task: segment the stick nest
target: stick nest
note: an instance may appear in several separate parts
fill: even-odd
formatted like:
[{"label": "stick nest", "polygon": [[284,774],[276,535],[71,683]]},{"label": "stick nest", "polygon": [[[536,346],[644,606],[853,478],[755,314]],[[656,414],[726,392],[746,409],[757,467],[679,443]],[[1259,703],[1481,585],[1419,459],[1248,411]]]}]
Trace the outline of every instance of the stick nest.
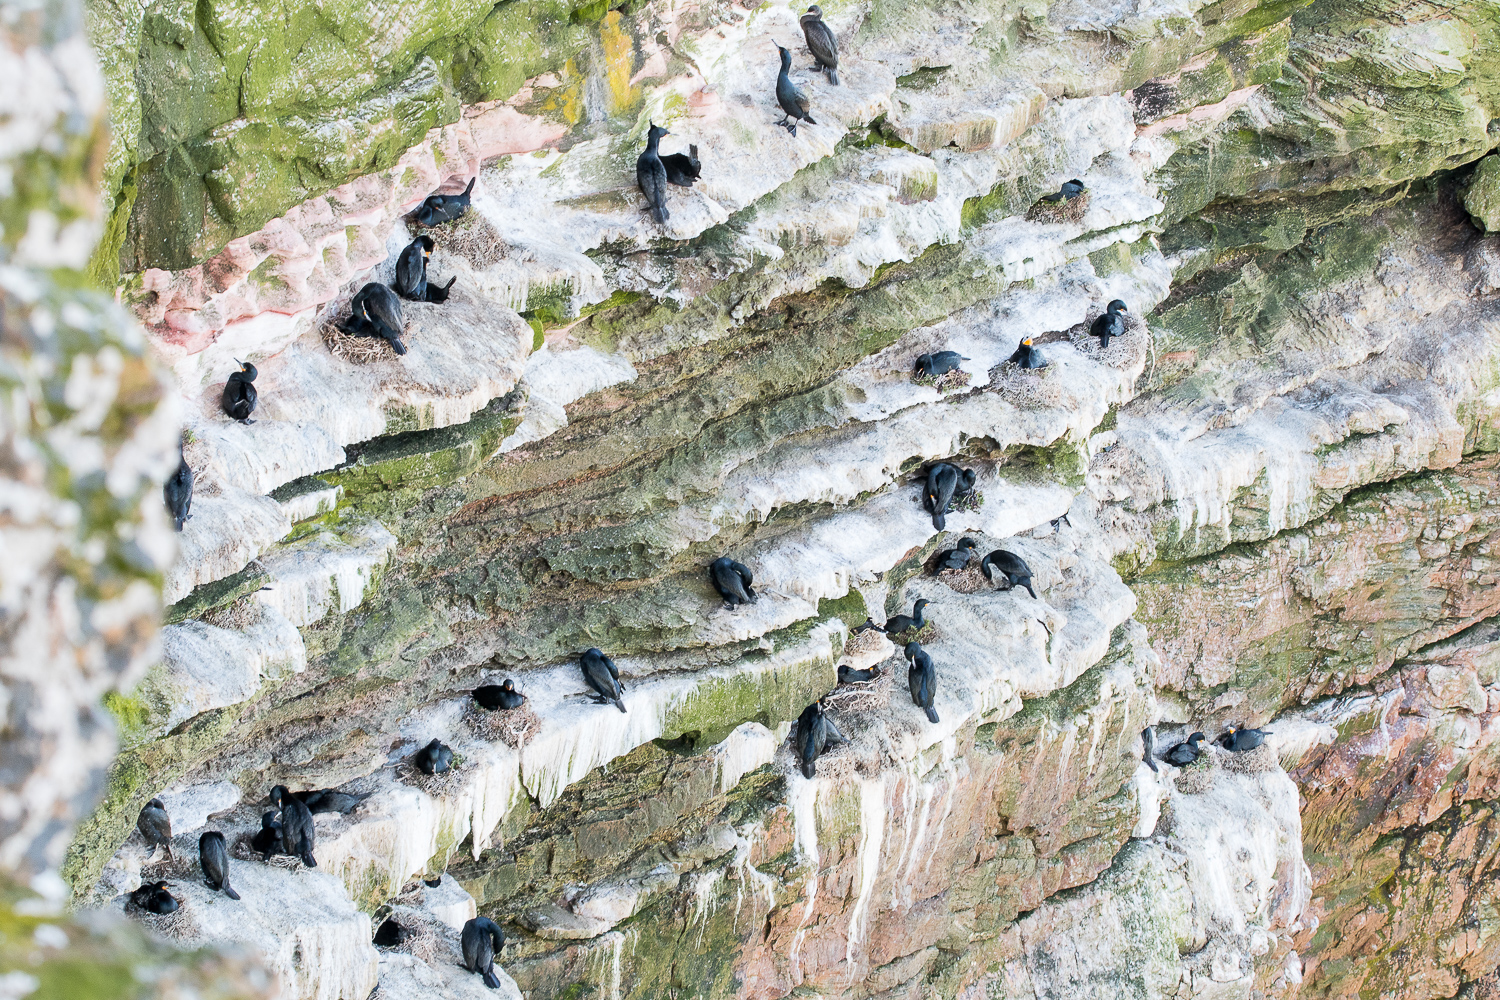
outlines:
[{"label": "stick nest", "polygon": [[1039,409],[1056,407],[1063,402],[1062,381],[1051,377],[1052,368],[1023,369],[1008,360],[990,369],[988,390],[1004,396],[1020,409]]},{"label": "stick nest", "polygon": [[844,657],[849,658],[856,657],[860,654],[876,651],[880,648],[883,634],[877,630],[871,629],[850,636],[844,647]]},{"label": "stick nest", "polygon": [[942,570],[935,574],[938,581],[950,589],[963,594],[971,594],[995,590],[995,584],[985,578],[979,567],[981,557],[977,555],[970,559],[970,564],[962,570]]},{"label": "stick nest", "polygon": [[869,681],[851,684],[839,684],[825,699],[825,705],[841,713],[867,712],[889,704],[895,681],[897,658],[892,657],[878,665],[882,672],[879,676]]},{"label": "stick nest", "polygon": [[1240,774],[1258,774],[1280,770],[1280,765],[1276,755],[1270,745],[1264,743],[1252,750],[1241,752],[1226,752],[1216,755],[1225,771]]},{"label": "stick nest", "polygon": [[157,914],[136,906],[133,902],[126,900],[125,912],[128,916],[144,925],[154,934],[165,939],[179,941],[189,940],[196,936],[195,926],[190,914],[191,903],[185,898],[174,895],[178,902],[178,909],[168,914]]},{"label": "stick nest", "polygon": [[512,248],[504,239],[487,217],[472,209],[453,222],[426,230],[445,252],[463,257],[480,269],[488,268],[502,261],[512,252]]},{"label": "stick nest", "polygon": [[443,797],[462,782],[465,762],[462,754],[455,751],[451,766],[446,772],[430,775],[421,771],[409,760],[404,760],[397,765],[395,771],[398,780],[417,788],[435,797]]},{"label": "stick nest", "polygon": [[1177,790],[1183,794],[1200,794],[1207,791],[1213,785],[1215,776],[1219,768],[1214,751],[1205,750],[1195,762],[1179,770],[1175,782]]},{"label": "stick nest", "polygon": [[465,711],[464,721],[471,733],[476,737],[487,742],[501,742],[512,749],[519,750],[530,742],[539,732],[542,726],[541,718],[532,710],[529,699],[519,708],[488,710],[471,700]]},{"label": "stick nest", "polygon": [[323,341],[333,355],[341,360],[354,364],[368,364],[383,360],[393,360],[399,357],[392,346],[383,337],[351,335],[338,327],[333,319],[329,318],[323,324],[320,332]]},{"label": "stick nest", "polygon": [[961,369],[955,369],[941,375],[913,374],[911,380],[913,384],[935,388],[941,393],[949,392],[969,385],[972,377],[970,373]]},{"label": "stick nest", "polygon": [[1091,192],[1085,191],[1073,199],[1056,202],[1038,201],[1028,211],[1026,217],[1027,221],[1043,223],[1077,223],[1081,221],[1086,212],[1091,200]]}]

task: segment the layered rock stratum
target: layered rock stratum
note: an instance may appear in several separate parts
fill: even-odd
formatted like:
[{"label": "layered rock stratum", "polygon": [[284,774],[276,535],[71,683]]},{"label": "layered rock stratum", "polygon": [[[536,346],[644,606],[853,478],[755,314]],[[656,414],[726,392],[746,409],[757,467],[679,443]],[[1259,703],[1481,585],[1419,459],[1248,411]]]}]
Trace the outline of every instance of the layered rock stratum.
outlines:
[{"label": "layered rock stratum", "polygon": [[[0,855],[17,915],[65,935],[0,923],[0,995],[67,996],[50,962],[118,947],[120,996],[152,980],[221,995],[347,1000],[488,996],[644,998],[1480,998],[1495,995],[1500,932],[1500,596],[1495,545],[1500,482],[1500,102],[1500,4],[1387,0],[832,2],[825,14],[841,45],[838,87],[813,70],[794,6],[731,0],[322,2],[90,2],[6,12],[9,191],[0,193],[6,411],[0,600],[6,721]],[[408,304],[405,356],[336,332],[360,286],[392,279],[400,250],[422,231],[436,240],[430,271],[457,284],[448,302]],[[273,784],[360,796],[345,812],[317,813],[317,868],[248,851]],[[931,601],[922,640],[938,669],[937,723],[909,702],[900,645],[857,627],[908,610]],[[633,168],[651,122],[670,129],[663,152],[699,149],[701,180],[669,191],[665,224],[647,215]],[[1028,561],[1037,595],[931,567],[962,536]],[[1178,767],[1144,761],[1148,725],[1160,751],[1195,732],[1263,726],[1267,745]],[[943,459],[976,470],[976,494],[937,531],[921,502],[923,469]],[[458,927],[480,913],[505,927],[499,992],[458,966]],[[846,740],[804,778],[789,740],[798,712],[821,695]],[[788,46],[817,124],[775,128],[776,43]],[[192,516],[175,536],[159,500],[178,432],[196,479]],[[587,699],[577,663],[594,646],[620,664],[626,713]],[[195,842],[209,828],[226,833],[238,903],[203,886]],[[704,569],[726,553],[754,569],[757,602],[725,609]],[[238,361],[258,366],[255,423],[230,421],[218,400]],[[133,823],[155,795],[173,816],[175,861],[148,849]],[[411,211],[474,180],[472,209],[459,221],[425,230]],[[522,713],[485,714],[467,692],[508,676],[530,699]],[[170,920],[140,914],[126,894],[164,878],[184,905]],[[1129,305],[1127,333],[1102,350],[1088,326],[1116,298]],[[421,776],[410,757],[434,737],[457,752],[450,776]],[[914,359],[940,349],[962,354],[962,376],[914,381]],[[1048,360],[1040,371],[1007,362],[1024,337]],[[1088,195],[1059,207],[1039,200],[1075,177]],[[881,668],[869,685],[837,685],[838,666]],[[372,943],[388,920],[406,929],[401,944]]]}]

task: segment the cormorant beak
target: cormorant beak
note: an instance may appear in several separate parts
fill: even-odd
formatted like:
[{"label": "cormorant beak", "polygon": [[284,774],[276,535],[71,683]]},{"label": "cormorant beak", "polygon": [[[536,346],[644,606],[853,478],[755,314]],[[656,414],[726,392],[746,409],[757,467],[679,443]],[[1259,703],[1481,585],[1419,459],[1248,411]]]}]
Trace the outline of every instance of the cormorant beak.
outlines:
[{"label": "cormorant beak", "polygon": [[1026,346],[1032,346],[1032,338],[1025,338],[1022,343]]}]

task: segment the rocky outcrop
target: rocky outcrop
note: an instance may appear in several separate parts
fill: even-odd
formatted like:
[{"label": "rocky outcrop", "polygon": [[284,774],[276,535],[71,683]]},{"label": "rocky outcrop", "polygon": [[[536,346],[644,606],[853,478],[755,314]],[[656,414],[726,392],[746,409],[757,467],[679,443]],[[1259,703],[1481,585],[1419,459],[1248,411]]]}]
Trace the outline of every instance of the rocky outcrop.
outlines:
[{"label": "rocky outcrop", "polygon": [[[1482,230],[1500,100],[1500,20],[1491,8],[1302,0],[1126,7],[1088,1],[965,9],[914,4],[832,9],[841,85],[808,71],[795,8],[749,3],[415,4],[397,20],[353,4],[268,31],[235,0],[146,11],[100,2],[89,12],[117,127],[102,175],[112,214],[91,270],[117,284],[171,378],[162,427],[180,405],[196,502],[162,586],[167,609],[158,655],[146,624],[111,660],[122,743],[100,804],[77,829],[65,869],[78,905],[109,908],[147,877],[184,883],[178,941],[257,952],[286,997],[479,996],[478,978],[457,968],[457,926],[477,912],[504,924],[502,992],[531,996],[1150,997],[1455,997],[1493,969],[1490,752],[1496,576],[1488,564],[1500,406],[1500,259]],[[389,281],[421,200],[474,181],[472,210],[434,235],[433,273],[458,280],[448,303],[407,305],[406,355],[344,337],[333,326],[365,281]],[[247,850],[274,783],[349,792],[348,809],[317,815],[317,870]],[[226,832],[242,903],[201,889],[193,863],[160,861],[130,830],[143,802],[164,795],[184,859],[204,828]],[[669,190],[665,224],[646,215],[630,167],[652,121],[703,159],[699,183]],[[936,723],[907,701],[899,642],[859,629],[930,600],[922,642],[937,666]],[[1268,746],[1178,767],[1143,760],[1148,724],[1160,751],[1198,730],[1263,724]],[[1036,592],[932,567],[933,555],[963,537],[1026,559]],[[805,777],[788,739],[799,711],[821,695],[845,739]],[[975,470],[976,486],[938,528],[921,503],[923,469],[943,459]],[[817,123],[774,129],[775,43],[790,44]],[[625,712],[586,699],[575,657],[595,645],[617,660]],[[702,571],[725,552],[754,568],[757,602],[725,609]],[[259,367],[256,423],[231,422],[217,407],[225,376],[243,359]],[[529,698],[525,711],[486,714],[467,692],[509,676]],[[917,355],[947,348],[964,356],[960,372],[935,383],[912,378]],[[1113,298],[1128,303],[1127,333],[1101,349],[1088,327]],[[410,758],[433,737],[456,751],[451,775],[421,776]],[[95,465],[138,484],[161,468],[106,452]],[[1058,207],[1038,199],[1076,176],[1088,195]],[[1026,337],[1048,366],[1024,371],[1007,360]],[[880,668],[870,683],[838,685],[839,665]]]}]

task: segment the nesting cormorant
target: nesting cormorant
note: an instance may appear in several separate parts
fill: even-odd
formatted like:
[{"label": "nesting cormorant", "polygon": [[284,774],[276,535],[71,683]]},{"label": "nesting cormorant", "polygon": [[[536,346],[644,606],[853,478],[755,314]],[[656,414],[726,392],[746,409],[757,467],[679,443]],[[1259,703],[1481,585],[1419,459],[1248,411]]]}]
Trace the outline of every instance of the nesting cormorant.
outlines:
[{"label": "nesting cormorant", "polygon": [[861,669],[856,669],[840,664],[837,669],[838,683],[843,684],[865,683],[877,678],[882,674],[878,666]]},{"label": "nesting cormorant", "polygon": [[168,890],[166,881],[158,881],[143,884],[130,894],[131,902],[138,907],[154,914],[163,915],[175,912],[179,907],[178,901]]},{"label": "nesting cormorant", "polygon": [[1021,340],[1019,345],[1009,358],[1009,362],[1023,369],[1040,369],[1047,366],[1047,362],[1038,348],[1034,347],[1032,338],[1028,337]]},{"label": "nesting cormorant", "polygon": [[1011,588],[1024,587],[1033,598],[1038,598],[1032,586],[1032,572],[1026,562],[1020,557],[1010,552],[997,549],[985,556],[980,565],[982,571],[988,581],[995,582],[990,568],[998,571],[1008,579]]},{"label": "nesting cormorant", "polygon": [[369,282],[351,300],[351,316],[337,324],[341,329],[353,336],[379,337],[387,340],[398,355],[404,355],[407,351],[401,339],[404,329],[404,320],[399,298],[389,286],[376,282]]},{"label": "nesting cormorant", "polygon": [[668,183],[680,186],[691,187],[701,174],[701,164],[698,154],[698,147],[694,144],[690,144],[688,154],[680,153],[661,155],[660,160],[665,169]]},{"label": "nesting cormorant", "polygon": [[1201,745],[1205,738],[1203,732],[1194,732],[1188,737],[1187,741],[1174,745],[1160,758],[1177,767],[1184,767],[1196,761],[1202,752]]},{"label": "nesting cormorant", "polygon": [[499,989],[502,985],[493,970],[494,961],[504,947],[504,933],[493,921],[485,917],[477,917],[466,921],[461,933],[461,947],[465,968],[481,975],[486,986],[492,989]]},{"label": "nesting cormorant", "polygon": [[924,617],[924,608],[933,603],[925,599],[917,599],[914,603],[912,616],[898,614],[888,619],[881,630],[892,635],[902,633],[912,629],[922,629],[927,623]]},{"label": "nesting cormorant", "polygon": [[514,709],[521,707],[526,699],[524,695],[515,690],[513,680],[507,679],[499,685],[487,685],[474,689],[472,695],[477,703],[487,710]]},{"label": "nesting cormorant", "polygon": [[392,918],[386,918],[376,931],[373,937],[373,944],[382,947],[396,947],[403,943],[411,934],[408,930]]},{"label": "nesting cormorant", "polygon": [[1110,339],[1124,335],[1126,329],[1124,317],[1120,313],[1129,311],[1123,300],[1112,300],[1108,305],[1106,313],[1097,318],[1093,323],[1090,331],[1091,335],[1100,338],[1100,350],[1108,347]]},{"label": "nesting cormorant", "polygon": [[868,616],[866,621],[860,625],[854,627],[851,631],[852,634],[857,635],[870,631],[883,631],[878,624],[875,623],[872,617]]},{"label": "nesting cormorant", "polygon": [[1085,192],[1086,188],[1082,180],[1074,179],[1063,183],[1060,190],[1056,193],[1043,196],[1040,200],[1044,202],[1055,203],[1072,200]]},{"label": "nesting cormorant", "polygon": [[348,813],[368,797],[372,793],[354,794],[331,790],[316,789],[291,793],[294,797],[305,804],[312,813]]},{"label": "nesting cormorant", "polygon": [[1257,729],[1240,729],[1232,727],[1220,736],[1216,742],[1231,752],[1245,752],[1257,748],[1263,744],[1266,736],[1272,735],[1273,731]]},{"label": "nesting cormorant", "polygon": [[138,814],[137,827],[154,853],[158,846],[165,848],[168,857],[172,858],[172,834],[170,820],[161,799],[154,796]]},{"label": "nesting cormorant", "polygon": [[935,723],[940,721],[938,714],[933,706],[935,697],[936,679],[935,668],[930,657],[918,642],[908,642],[904,651],[909,664],[908,675],[909,690],[914,704],[923,708],[929,721]]},{"label": "nesting cormorant", "polygon": [[1155,757],[1155,748],[1156,744],[1154,727],[1148,726],[1142,731],[1143,749],[1143,760],[1153,772],[1158,772]]},{"label": "nesting cormorant", "polygon": [[225,839],[222,833],[215,831],[207,831],[199,837],[200,864],[205,877],[205,883],[209,888],[222,892],[231,899],[239,901],[240,897],[229,883],[229,858]]},{"label": "nesting cormorant", "polygon": [[430,195],[413,214],[415,221],[424,226],[434,226],[457,219],[469,209],[472,191],[476,178],[471,178],[463,192],[457,195]]},{"label": "nesting cormorant", "polygon": [[414,762],[416,767],[425,774],[434,775],[445,773],[451,769],[454,754],[452,750],[439,739],[435,738],[414,755]]},{"label": "nesting cormorant", "polygon": [[619,672],[612,659],[596,648],[591,648],[582,655],[581,664],[584,680],[595,693],[594,699],[597,704],[613,703],[622,714],[626,712],[622,697],[625,687],[619,679]]},{"label": "nesting cormorant", "polygon": [[194,481],[194,475],[185,458],[181,456],[178,468],[164,485],[164,496],[165,504],[174,521],[176,531],[181,532],[187,519],[191,517],[190,512]]},{"label": "nesting cormorant", "polygon": [[667,172],[659,154],[659,139],[671,133],[665,129],[649,123],[646,149],[639,155],[636,166],[637,182],[656,221],[663,224],[670,218],[666,203]]},{"label": "nesting cormorant", "polygon": [[753,576],[748,567],[725,556],[714,561],[709,568],[709,574],[715,588],[723,599],[725,607],[729,609],[754,601],[756,596],[753,586]]},{"label": "nesting cormorant", "polygon": [[281,811],[281,853],[299,857],[308,868],[316,867],[315,853],[315,827],[311,811],[305,804],[293,796],[284,785],[273,786],[270,795],[271,802]]},{"label": "nesting cormorant", "polygon": [[804,121],[808,124],[818,124],[810,116],[810,102],[807,94],[792,83],[789,76],[792,61],[790,51],[776,43],[780,55],[781,67],[778,74],[775,91],[778,103],[784,113],[783,119],[775,123],[787,129],[792,136],[796,136],[797,120]]},{"label": "nesting cormorant", "polygon": [[931,513],[934,528],[941,531],[946,528],[946,514],[954,499],[972,491],[977,477],[972,469],[960,469],[951,463],[939,462],[928,470],[926,489],[924,493],[924,506]]},{"label": "nesting cormorant", "polygon": [[977,542],[973,538],[965,537],[959,541],[954,549],[946,550],[938,554],[935,564],[935,572],[940,572],[946,570],[963,570],[969,565],[976,553]]},{"label": "nesting cormorant", "polygon": [[803,776],[810,779],[816,776],[816,761],[826,750],[831,743],[846,742],[844,737],[824,712],[823,699],[818,700],[805,708],[799,717],[794,745],[800,761]]},{"label": "nesting cormorant", "polygon": [[959,368],[962,361],[971,360],[955,351],[940,351],[932,353],[925,353],[919,356],[914,367],[916,374],[924,376],[939,376]]},{"label": "nesting cormorant", "polygon": [[403,250],[398,260],[393,287],[397,294],[409,300],[439,303],[446,301],[456,280],[456,276],[451,278],[447,285],[439,286],[430,282],[427,273],[428,261],[436,243],[429,235],[421,234]]},{"label": "nesting cormorant", "polygon": [[241,370],[230,374],[222,394],[222,406],[225,413],[232,418],[246,424],[255,423],[250,418],[258,403],[258,394],[253,384],[258,374],[256,367],[249,362],[241,362],[236,359],[236,363],[241,365]]},{"label": "nesting cormorant", "polygon": [[282,840],[282,827],[275,812],[267,812],[262,814],[262,828],[253,837],[251,842],[253,849],[261,853],[264,861],[269,861],[271,856],[279,850]]},{"label": "nesting cormorant", "polygon": [[836,86],[840,83],[837,71],[839,61],[837,41],[832,29],[822,20],[823,14],[819,5],[811,5],[799,19],[807,45],[815,60],[815,71],[825,71],[830,84]]}]

